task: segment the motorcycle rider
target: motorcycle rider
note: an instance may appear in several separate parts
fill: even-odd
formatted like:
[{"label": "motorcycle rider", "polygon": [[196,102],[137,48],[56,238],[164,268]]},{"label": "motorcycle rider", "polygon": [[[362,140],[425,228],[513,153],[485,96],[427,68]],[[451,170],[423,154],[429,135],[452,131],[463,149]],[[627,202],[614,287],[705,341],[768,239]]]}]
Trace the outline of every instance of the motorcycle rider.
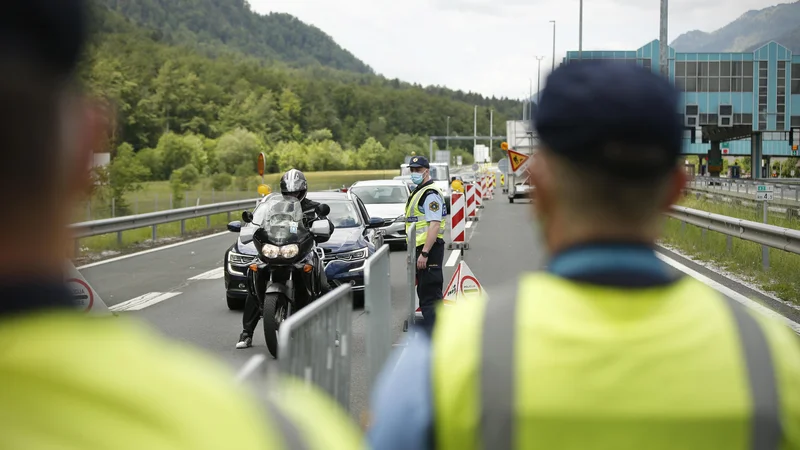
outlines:
[{"label": "motorcycle rider", "polygon": [[[304,216],[304,226],[309,229],[312,222],[320,218],[318,212],[322,204],[306,198],[308,183],[302,171],[295,169],[289,169],[282,177],[280,181],[281,195],[295,197],[300,201]],[[236,345],[237,350],[252,347],[252,338],[256,327],[261,317],[261,312],[257,297],[253,294],[254,290],[251,285],[245,303],[242,322],[243,330]],[[323,269],[321,276],[321,282],[323,295],[331,290]],[[331,234],[334,227],[331,223]]]}]

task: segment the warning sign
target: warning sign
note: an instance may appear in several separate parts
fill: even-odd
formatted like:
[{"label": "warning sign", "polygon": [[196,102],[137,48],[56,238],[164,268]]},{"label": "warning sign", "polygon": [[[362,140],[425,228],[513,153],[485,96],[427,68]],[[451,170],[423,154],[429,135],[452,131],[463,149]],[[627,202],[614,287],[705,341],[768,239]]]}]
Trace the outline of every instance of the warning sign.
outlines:
[{"label": "warning sign", "polygon": [[[453,305],[469,296],[480,295],[485,293],[482,286],[466,263],[461,261],[454,272],[444,292],[443,304],[448,305]],[[415,288],[415,318],[419,320],[423,318],[419,302],[419,298]]]},{"label": "warning sign", "polygon": [[510,163],[512,172],[516,172],[529,158],[529,156],[509,149],[507,150],[508,156]]},{"label": "warning sign", "polygon": [[111,314],[110,310],[97,293],[89,284],[83,276],[70,261],[67,267],[65,283],[68,290],[71,294],[75,302],[77,307],[88,313],[97,314]]}]

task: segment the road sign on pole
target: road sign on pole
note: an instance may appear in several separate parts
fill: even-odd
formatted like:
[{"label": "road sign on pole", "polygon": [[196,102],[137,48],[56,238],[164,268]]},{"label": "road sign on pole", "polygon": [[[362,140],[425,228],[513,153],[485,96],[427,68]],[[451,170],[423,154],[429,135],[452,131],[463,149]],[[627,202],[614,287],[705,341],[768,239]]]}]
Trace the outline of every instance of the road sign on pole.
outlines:
[{"label": "road sign on pole", "polygon": [[774,199],[774,185],[757,185],[756,198],[757,201],[770,201]]},{"label": "road sign on pole", "polygon": [[774,192],[774,186],[772,185],[757,185],[757,191],[758,193],[765,192]]},{"label": "road sign on pole", "polygon": [[479,165],[477,163],[473,163],[473,165],[471,167],[473,171],[478,171],[479,169]]},{"label": "road sign on pole", "polygon": [[508,156],[510,163],[512,172],[516,172],[529,158],[529,156],[512,150],[507,150]]},{"label": "road sign on pole", "polygon": [[509,159],[507,158],[502,158],[498,163],[498,170],[502,173],[510,173],[509,170]]}]

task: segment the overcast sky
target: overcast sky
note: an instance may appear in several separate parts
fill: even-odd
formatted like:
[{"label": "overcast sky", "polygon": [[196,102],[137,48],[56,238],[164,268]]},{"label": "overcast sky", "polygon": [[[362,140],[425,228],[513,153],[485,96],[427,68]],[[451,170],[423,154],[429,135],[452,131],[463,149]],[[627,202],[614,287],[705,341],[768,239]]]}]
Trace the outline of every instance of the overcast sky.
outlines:
[{"label": "overcast sky", "polygon": [[[552,63],[552,20],[556,21],[556,62],[560,61],[567,50],[578,50],[579,0],[249,0],[253,9],[261,14],[275,11],[288,13],[323,30],[356,56],[384,76],[427,85],[434,84],[490,95],[520,98],[527,94],[531,78],[535,93],[537,81],[537,55],[542,57],[542,86]],[[583,50],[634,50],[658,37],[660,4],[659,0],[584,0]],[[787,1],[768,0],[671,0],[670,6],[669,42],[689,30],[714,31],[748,11]]]}]

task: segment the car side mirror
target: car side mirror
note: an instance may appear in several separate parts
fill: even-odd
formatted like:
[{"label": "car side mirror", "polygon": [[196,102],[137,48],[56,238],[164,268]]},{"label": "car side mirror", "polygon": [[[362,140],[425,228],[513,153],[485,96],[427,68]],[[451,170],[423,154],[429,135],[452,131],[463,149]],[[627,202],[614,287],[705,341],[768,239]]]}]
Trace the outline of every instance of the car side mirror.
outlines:
[{"label": "car side mirror", "polygon": [[241,224],[243,224],[239,221],[233,221],[229,223],[228,223],[227,227],[228,231],[236,233],[239,233],[241,230]]},{"label": "car side mirror", "polygon": [[371,217],[369,221],[368,228],[378,228],[384,226],[386,221],[382,218],[378,217]]},{"label": "car side mirror", "polygon": [[247,223],[252,223],[253,219],[253,215],[252,212],[248,211],[244,211],[242,214],[242,222]]},{"label": "car side mirror", "polygon": [[322,217],[324,217],[330,214],[330,209],[329,205],[325,204],[321,204],[316,208],[317,210],[317,214]]}]

